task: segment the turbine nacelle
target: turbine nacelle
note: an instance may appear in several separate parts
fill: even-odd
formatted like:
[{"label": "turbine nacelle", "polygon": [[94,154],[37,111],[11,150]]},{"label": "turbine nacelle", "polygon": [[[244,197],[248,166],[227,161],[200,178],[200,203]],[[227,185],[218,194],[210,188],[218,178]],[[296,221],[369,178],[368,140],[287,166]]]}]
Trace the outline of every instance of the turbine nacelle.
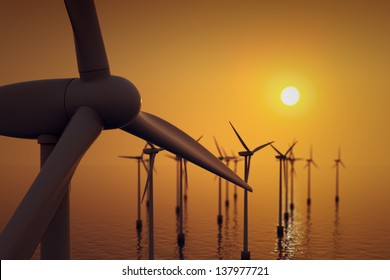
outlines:
[{"label": "turbine nacelle", "polygon": [[247,156],[252,156],[254,153],[251,151],[242,151],[237,153],[239,154],[239,155],[244,157]]},{"label": "turbine nacelle", "polygon": [[83,105],[90,107],[98,113],[102,120],[104,125],[104,129],[113,129],[122,127],[128,125],[139,113],[141,106],[141,97],[136,87],[131,82],[124,78],[117,76],[109,76],[104,78],[94,79],[93,82],[79,79],[72,80],[67,89],[65,97],[65,107],[68,115],[71,116],[77,108]]}]

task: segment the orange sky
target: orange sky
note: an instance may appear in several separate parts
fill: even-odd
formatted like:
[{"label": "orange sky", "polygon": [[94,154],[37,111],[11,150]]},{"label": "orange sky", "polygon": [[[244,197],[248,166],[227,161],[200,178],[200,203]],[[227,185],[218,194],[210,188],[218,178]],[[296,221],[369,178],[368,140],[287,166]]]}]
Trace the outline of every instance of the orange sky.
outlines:
[{"label": "orange sky", "polygon": [[[319,165],[330,167],[337,154],[338,145],[342,146],[343,158],[348,165],[377,164],[388,166],[388,153],[387,145],[390,141],[388,130],[390,92],[388,78],[390,71],[390,5],[385,1],[327,1],[321,4],[310,1],[206,1],[95,1],[112,73],[128,78],[138,87],[143,99],[142,109],[166,119],[196,138],[203,134],[202,144],[216,153],[212,137],[216,136],[225,150],[242,150],[227,121],[231,120],[251,148],[273,139],[276,146],[285,150],[294,137],[300,141],[295,150],[297,156],[307,157],[310,143],[314,145],[314,156]],[[0,35],[1,85],[28,80],[78,76],[71,29],[63,2],[59,0],[30,1],[18,0],[2,3],[0,11]],[[123,164],[116,156],[123,153],[136,154],[145,143],[120,131],[110,131],[102,134],[81,163],[118,165]],[[32,141],[0,137],[1,165],[38,164],[38,146]],[[279,102],[280,91],[287,85],[296,86],[301,92],[301,101],[296,107],[286,107]],[[273,151],[263,152],[274,168]]]}]

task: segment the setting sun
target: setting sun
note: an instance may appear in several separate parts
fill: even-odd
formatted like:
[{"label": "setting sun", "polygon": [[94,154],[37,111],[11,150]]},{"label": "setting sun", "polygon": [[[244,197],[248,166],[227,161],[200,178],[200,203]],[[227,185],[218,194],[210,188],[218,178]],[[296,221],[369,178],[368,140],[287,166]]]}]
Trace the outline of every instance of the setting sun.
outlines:
[{"label": "setting sun", "polygon": [[284,104],[288,106],[290,106],[294,105],[299,101],[300,95],[298,90],[294,87],[288,87],[284,88],[281,94],[281,99]]}]

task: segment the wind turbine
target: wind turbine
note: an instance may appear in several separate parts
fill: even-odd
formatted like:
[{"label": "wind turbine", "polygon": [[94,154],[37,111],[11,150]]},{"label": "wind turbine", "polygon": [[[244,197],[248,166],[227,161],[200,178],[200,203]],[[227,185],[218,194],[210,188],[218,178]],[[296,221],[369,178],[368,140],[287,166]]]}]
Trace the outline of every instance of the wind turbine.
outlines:
[{"label": "wind turbine", "polygon": [[283,154],[277,149],[272,145],[271,145],[274,150],[279,154],[274,157],[278,159],[280,163],[279,174],[279,216],[277,229],[277,233],[278,237],[282,237],[284,234],[284,229],[282,223],[282,169],[283,161],[285,161],[287,157],[287,155],[293,148],[296,144],[298,142],[295,142],[287,151],[285,154]]},{"label": "wind turbine", "polygon": [[[140,179],[141,173],[140,175],[140,170],[141,162],[144,167],[147,173],[148,173],[148,169],[143,159],[143,156],[144,152],[142,151],[141,155],[137,156],[118,156],[121,158],[129,159],[133,159],[137,160],[137,215],[136,226],[137,230],[141,230],[142,228],[141,212],[140,199],[141,201],[140,192]],[[147,145],[144,145],[146,146],[142,149],[145,149]]]},{"label": "wind turbine", "polygon": [[[236,157],[232,156],[228,156],[225,150],[222,147],[223,156],[224,154],[223,158],[225,161],[226,162],[226,166],[229,167],[229,165],[230,161],[235,160]],[[228,188],[229,183],[226,179],[226,191],[225,206],[228,207],[229,207],[229,186]]]},{"label": "wind turbine", "polygon": [[290,171],[291,173],[291,196],[290,209],[292,214],[295,208],[294,201],[294,176],[296,176],[295,165],[295,161],[299,161],[304,159],[302,158],[295,158],[293,151],[294,150],[291,150],[290,155],[290,157],[288,157],[291,167]]},{"label": "wind turbine", "polygon": [[[241,137],[231,122],[229,122],[231,126],[243,147],[244,147],[245,151],[243,151],[239,152],[239,155],[243,157],[245,162],[244,179],[247,183],[249,178],[250,164],[251,158],[254,154],[255,153],[265,147],[273,143],[273,141],[259,146],[252,150],[250,150]],[[243,239],[244,237],[243,246],[243,250],[241,253],[241,259],[245,260],[249,260],[250,258],[250,252],[248,249],[248,193],[245,189],[244,196],[244,224]]]},{"label": "wind turbine", "polygon": [[[222,212],[222,184],[221,177],[218,177],[218,209],[217,222],[218,224],[222,224],[223,219]],[[224,156],[223,156],[220,148],[215,137],[214,136],[214,141],[216,145],[219,155],[218,159],[222,162],[224,160]]]},{"label": "wind turbine", "polygon": [[[176,209],[175,207],[176,214],[179,214],[180,210],[180,188],[182,188],[182,182],[180,179],[180,161],[183,161],[184,165],[185,191],[184,200],[188,199],[187,198],[188,183],[187,164],[187,160],[186,160],[181,157],[177,155],[173,156],[172,155],[168,155],[166,156],[176,161],[177,168],[177,175],[176,173],[177,181],[176,179],[177,185],[177,192],[176,190],[177,195],[176,204]],[[196,140],[198,143],[203,136],[201,136]]]},{"label": "wind turbine", "polygon": [[[234,171],[237,175],[237,170],[238,162],[242,161],[244,159],[234,156],[234,152],[232,152],[232,154],[234,158],[233,163],[234,161]],[[234,199],[236,202],[237,198],[237,187],[238,186],[234,185]]]},{"label": "wind turbine", "polygon": [[180,188],[180,183],[181,185],[180,178],[181,174],[180,173],[180,166],[182,158],[180,156],[174,155],[176,156],[168,155],[166,156],[172,159],[176,162],[176,205],[175,210],[176,214],[179,214],[180,208],[180,200],[179,196]]},{"label": "wind turbine", "polygon": [[[188,180],[187,165],[187,161],[179,156],[175,156],[177,157],[172,157],[178,162],[179,166],[178,178],[179,184],[179,214],[179,232],[177,237],[178,245],[180,246],[184,246],[185,242],[185,235],[183,229],[183,175],[184,173],[184,177],[186,189],[188,188]],[[198,143],[203,136],[201,136],[196,140]]]},{"label": "wind turbine", "polygon": [[312,146],[310,146],[310,158],[306,160],[307,162],[306,167],[307,165],[308,171],[308,192],[307,205],[310,206],[311,204],[311,164],[313,164],[317,169],[318,167],[314,161],[312,157]]},{"label": "wind turbine", "polygon": [[339,158],[335,159],[335,163],[334,167],[336,168],[336,195],[335,200],[337,205],[339,202],[339,164],[341,164],[345,169],[345,164],[342,162],[341,157],[341,151],[339,146],[338,153],[338,157]]},{"label": "wind turbine", "polygon": [[154,259],[154,208],[153,185],[153,171],[155,159],[157,153],[163,150],[162,148],[156,148],[151,142],[147,142],[150,148],[146,148],[142,151],[149,156],[150,163],[149,164],[148,175],[143,194],[142,200],[144,199],[146,192],[148,192],[149,198],[149,206],[148,210],[149,224],[149,259],[152,260]]},{"label": "wind turbine", "polygon": [[[119,129],[151,142],[200,166],[250,191],[251,187],[217,159],[206,149],[189,136],[171,124],[151,114],[141,111],[141,97],[135,86],[125,78],[111,75],[95,7],[93,0],[64,0],[73,29],[78,67],[80,78],[41,80],[17,83],[0,87],[0,135],[26,139],[38,139],[42,152],[47,150],[45,144],[54,147],[31,186],[2,232],[0,238],[0,259],[27,259],[31,257],[47,229],[50,223],[62,224],[69,222],[69,206],[66,202],[64,208],[59,209],[62,202],[68,196],[69,184],[76,169],[83,156],[98,137],[102,130]],[[65,237],[61,240],[56,236],[51,237],[53,247],[59,244],[65,244],[64,255],[59,255],[57,250],[49,258],[58,259],[69,258],[69,234],[58,233]],[[54,218],[57,210],[67,213],[64,218]],[[41,159],[46,159],[42,154]]]}]

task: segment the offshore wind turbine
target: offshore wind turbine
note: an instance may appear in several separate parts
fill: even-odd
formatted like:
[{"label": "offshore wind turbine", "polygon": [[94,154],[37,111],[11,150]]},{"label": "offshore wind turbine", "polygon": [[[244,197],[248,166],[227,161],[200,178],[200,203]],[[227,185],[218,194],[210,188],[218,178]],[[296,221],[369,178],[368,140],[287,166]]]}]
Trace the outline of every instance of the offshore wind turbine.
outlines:
[{"label": "offshore wind turbine", "polygon": [[294,176],[296,176],[295,165],[295,161],[299,161],[304,159],[302,158],[295,158],[293,151],[294,150],[291,150],[290,155],[290,157],[288,157],[291,167],[290,171],[291,181],[291,196],[290,209],[292,214],[295,208],[294,201]]},{"label": "offshore wind turbine", "polygon": [[[171,124],[154,115],[141,111],[141,97],[135,86],[125,78],[111,75],[94,2],[93,0],[64,0],[73,31],[79,74],[79,78],[39,80],[0,86],[0,135],[25,139],[38,139],[38,143],[41,144],[42,160],[47,158],[35,180],[0,235],[0,259],[27,259],[31,257],[43,236],[51,235],[47,230],[50,225],[61,225],[69,223],[69,203],[63,203],[68,197],[69,185],[77,166],[87,151],[103,130],[119,129],[151,142],[200,166],[250,191],[251,187],[217,159],[206,149],[185,133]],[[61,226],[48,238],[50,244],[44,248],[53,248],[64,244],[64,248],[54,250],[46,258],[61,259],[70,258],[69,234],[63,234]],[[56,213],[66,213],[60,217]]]},{"label": "offshore wind turbine", "polygon": [[[234,152],[232,152],[232,156],[234,157],[233,163],[234,161],[234,171],[237,175],[237,170],[238,162],[242,161],[244,159],[234,156]],[[234,199],[236,202],[237,198],[237,187],[238,186],[234,185]]]},{"label": "offshore wind turbine", "polygon": [[[142,229],[141,210],[140,202],[141,198],[140,189],[140,181],[141,173],[140,175],[141,164],[141,162],[148,174],[148,169],[143,159],[143,157],[144,151],[142,151],[141,155],[137,156],[118,156],[121,158],[129,159],[133,159],[137,160],[137,215],[136,226],[137,230],[141,230]],[[147,145],[147,143],[144,148],[142,149],[145,149]]]},{"label": "offshore wind turbine", "polygon": [[[218,224],[222,224],[223,219],[222,212],[222,181],[221,177],[218,177],[218,209],[217,222]],[[222,162],[224,160],[224,156],[223,156],[220,148],[215,137],[214,136],[214,141],[216,145],[219,155],[218,159]]]},{"label": "offshore wind turbine", "polygon": [[[235,157],[233,156],[228,156],[226,152],[223,148],[221,148],[224,156],[223,157],[226,163],[226,166],[229,167],[229,165],[230,161],[235,160]],[[229,205],[229,183],[226,179],[226,189],[225,206],[228,207]]]},{"label": "offshore wind turbine", "polygon": [[279,160],[280,164],[279,171],[279,216],[277,229],[277,233],[278,237],[282,237],[284,234],[284,228],[282,224],[282,169],[283,161],[285,161],[287,157],[287,155],[293,148],[296,144],[298,142],[295,142],[287,151],[284,155],[277,149],[272,145],[271,145],[274,150],[279,154],[274,157]]},{"label": "offshore wind turbine", "polygon": [[310,206],[311,204],[311,164],[313,164],[317,169],[318,167],[314,161],[312,155],[312,146],[310,146],[310,158],[306,160],[307,164],[305,165],[308,169],[308,182],[307,205]]},{"label": "offshore wind turbine", "polygon": [[146,148],[142,151],[149,156],[150,163],[149,164],[148,175],[143,194],[142,200],[144,199],[146,192],[148,192],[149,198],[149,206],[148,210],[149,224],[149,259],[152,260],[154,259],[154,207],[153,184],[153,171],[155,159],[157,153],[163,150],[162,148],[156,148],[151,142],[147,142],[150,148]]},{"label": "offshore wind turbine", "polygon": [[[180,156],[176,156],[177,159],[178,157],[179,169],[178,179],[179,181],[179,232],[177,237],[178,245],[180,246],[184,246],[185,242],[185,236],[183,228],[184,228],[183,223],[183,173],[184,175],[184,180],[186,189],[188,189],[188,180],[187,165],[187,161],[181,157]],[[203,136],[201,136],[196,140],[198,143]]]},{"label": "offshore wind turbine", "polygon": [[335,163],[334,167],[336,168],[336,192],[335,201],[337,205],[339,202],[339,164],[341,164],[345,169],[345,164],[342,162],[341,157],[341,151],[339,146],[338,153],[338,157],[339,158],[335,159]]},{"label": "offshore wind turbine", "polygon": [[[180,188],[182,188],[182,180],[180,180],[180,161],[183,161],[184,165],[185,192],[184,199],[185,201],[187,198],[188,183],[187,164],[187,160],[186,160],[181,157],[177,155],[173,156],[172,155],[168,155],[166,156],[176,161],[177,168],[176,177],[177,188],[176,193],[176,209],[175,207],[176,214],[179,214],[180,210]],[[203,136],[201,136],[196,140],[198,143]]]},{"label": "offshore wind turbine", "polygon": [[[244,147],[245,151],[243,151],[239,152],[239,155],[243,157],[245,162],[244,179],[247,183],[249,178],[250,164],[251,158],[254,154],[255,153],[265,147],[273,143],[273,141],[259,146],[252,150],[250,150],[241,137],[231,122],[229,122],[231,126],[243,147]],[[244,241],[243,242],[243,250],[241,253],[241,259],[245,260],[249,260],[250,258],[250,252],[248,248],[248,193],[246,190],[244,193],[244,228],[243,237]]]}]

